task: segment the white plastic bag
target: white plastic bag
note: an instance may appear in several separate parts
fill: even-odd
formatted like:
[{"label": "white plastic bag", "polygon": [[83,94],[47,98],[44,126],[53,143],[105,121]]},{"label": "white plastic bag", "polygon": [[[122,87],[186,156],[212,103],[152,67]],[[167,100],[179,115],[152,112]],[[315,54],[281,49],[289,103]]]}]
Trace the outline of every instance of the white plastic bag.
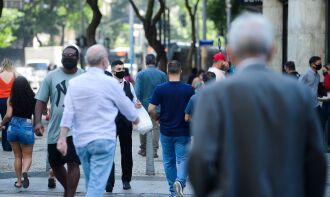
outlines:
[{"label": "white plastic bag", "polygon": [[148,113],[144,108],[145,107],[142,107],[138,109],[138,111],[139,123],[136,125],[134,125],[134,130],[138,131],[139,133],[143,135],[152,130],[153,126],[151,119]]}]

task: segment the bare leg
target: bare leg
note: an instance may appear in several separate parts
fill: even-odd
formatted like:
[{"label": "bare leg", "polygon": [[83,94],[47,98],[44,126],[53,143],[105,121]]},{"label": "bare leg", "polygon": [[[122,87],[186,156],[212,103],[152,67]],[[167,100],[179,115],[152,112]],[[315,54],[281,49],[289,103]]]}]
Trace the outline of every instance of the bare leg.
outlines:
[{"label": "bare leg", "polygon": [[22,177],[22,151],[19,143],[17,142],[13,142],[9,143],[11,144],[15,157],[15,159],[14,166],[17,178],[17,186],[21,186],[22,185],[21,181]]},{"label": "bare leg", "polygon": [[69,163],[67,164],[68,168],[67,183],[67,197],[74,197],[79,181],[80,177],[80,172],[79,165],[76,163]]},{"label": "bare leg", "polygon": [[62,196],[67,197],[67,171],[64,166],[64,165],[61,166],[59,166],[55,168],[52,168],[53,172],[55,175],[55,176],[59,182],[60,182],[64,189],[64,195]]},{"label": "bare leg", "polygon": [[33,149],[33,145],[25,145],[21,144],[21,148],[23,157],[23,161],[22,172],[28,172],[30,168],[32,161],[32,155]]}]

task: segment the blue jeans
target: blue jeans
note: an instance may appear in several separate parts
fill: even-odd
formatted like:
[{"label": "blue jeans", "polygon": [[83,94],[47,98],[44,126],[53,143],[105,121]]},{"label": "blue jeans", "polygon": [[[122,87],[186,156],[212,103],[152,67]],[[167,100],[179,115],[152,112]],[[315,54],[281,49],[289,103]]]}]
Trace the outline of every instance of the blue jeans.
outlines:
[{"label": "blue jeans", "polygon": [[32,125],[32,123],[30,119],[23,118],[17,117],[12,117],[7,130],[7,140],[10,142],[19,142],[20,144],[24,144],[33,145],[35,141],[34,132]]},{"label": "blue jeans", "polygon": [[173,185],[175,181],[179,181],[181,183],[182,187],[185,187],[186,183],[187,176],[186,169],[186,165],[188,154],[188,145],[190,144],[191,138],[189,137],[184,136],[176,137],[169,137],[162,134],[161,133],[160,139],[162,147],[163,161],[163,163],[167,180],[169,185],[169,190],[173,196],[174,194],[175,196],[175,192],[173,188]]},{"label": "blue jeans", "polygon": [[86,197],[100,197],[104,195],[105,188],[112,166],[114,158],[116,143],[116,141],[103,139],[90,142],[87,146],[83,147],[76,147],[76,151],[80,159],[83,169],[85,175],[86,185]]}]

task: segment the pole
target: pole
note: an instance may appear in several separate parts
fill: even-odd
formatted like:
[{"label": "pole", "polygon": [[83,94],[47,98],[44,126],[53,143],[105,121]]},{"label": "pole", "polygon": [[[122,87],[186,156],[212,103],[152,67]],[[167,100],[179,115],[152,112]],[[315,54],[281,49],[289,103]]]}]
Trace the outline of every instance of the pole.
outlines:
[{"label": "pole", "polygon": [[206,5],[206,0],[203,0],[202,5],[202,19],[203,23],[202,24],[202,32],[203,40],[207,39],[206,38],[206,33],[207,29],[206,24],[206,9],[207,3]]},{"label": "pole", "polygon": [[[226,0],[226,6],[227,20],[227,32],[229,31],[231,19],[231,0]],[[224,37],[227,38],[227,36]]]},{"label": "pole", "polygon": [[129,15],[130,34],[129,40],[130,52],[129,50],[130,54],[130,58],[128,59],[130,59],[131,69],[132,71],[132,66],[134,62],[134,11],[132,6],[130,6]]},{"label": "pole", "polygon": [[81,30],[80,28],[81,35],[82,37],[85,33],[84,32],[85,28],[84,25],[84,21],[83,6],[83,1],[82,0],[78,1],[80,2],[80,11],[81,25],[80,26]]}]

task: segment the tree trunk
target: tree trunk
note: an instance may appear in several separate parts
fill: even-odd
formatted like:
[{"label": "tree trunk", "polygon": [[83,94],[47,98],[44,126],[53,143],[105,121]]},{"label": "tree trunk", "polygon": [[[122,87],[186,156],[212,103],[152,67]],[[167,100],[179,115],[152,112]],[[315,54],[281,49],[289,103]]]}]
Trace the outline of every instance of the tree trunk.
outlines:
[{"label": "tree trunk", "polygon": [[0,0],[0,19],[2,15],[2,10],[4,5],[3,0]]},{"label": "tree trunk", "polygon": [[187,67],[190,73],[192,69],[192,68],[196,67],[196,62],[193,62],[193,57],[195,57],[196,49],[196,24],[195,24],[197,8],[199,3],[199,0],[195,3],[193,7],[190,6],[189,1],[190,0],[186,0],[185,3],[186,7],[190,17],[191,24],[191,28],[192,36],[191,34],[192,39],[191,44],[186,61]]},{"label": "tree trunk", "polygon": [[144,29],[145,33],[145,36],[150,46],[154,49],[157,54],[157,62],[159,62],[159,66],[161,70],[166,71],[167,62],[167,58],[164,45],[162,45],[161,41],[157,39],[157,30],[156,26],[160,19],[162,14],[165,12],[165,5],[164,0],[158,0],[159,4],[160,2],[160,7],[156,14],[153,16],[154,0],[148,0],[148,4],[145,16],[141,16],[139,12],[139,10],[136,6],[133,0],[129,0],[137,16],[143,24]]},{"label": "tree trunk", "polygon": [[63,23],[61,26],[61,38],[60,45],[63,46],[64,45],[65,31],[65,26]]},{"label": "tree trunk", "polygon": [[36,35],[35,35],[38,42],[41,48],[43,45],[43,44],[39,38],[37,33]]},{"label": "tree trunk", "polygon": [[187,65],[185,65],[189,67],[187,67],[189,71],[190,73],[193,67],[194,69],[196,66],[196,62],[193,61],[193,57],[194,57],[196,50],[196,33],[195,20],[195,16],[193,16],[191,17],[191,21],[192,40],[191,44],[188,54],[187,58],[186,62],[187,60]]},{"label": "tree trunk", "polygon": [[101,21],[102,15],[99,9],[98,4],[98,0],[87,0],[87,2],[91,8],[93,12],[93,17],[91,23],[88,25],[87,30],[87,45],[88,47],[93,45],[96,44],[96,40],[95,38],[96,34],[96,30]]}]

